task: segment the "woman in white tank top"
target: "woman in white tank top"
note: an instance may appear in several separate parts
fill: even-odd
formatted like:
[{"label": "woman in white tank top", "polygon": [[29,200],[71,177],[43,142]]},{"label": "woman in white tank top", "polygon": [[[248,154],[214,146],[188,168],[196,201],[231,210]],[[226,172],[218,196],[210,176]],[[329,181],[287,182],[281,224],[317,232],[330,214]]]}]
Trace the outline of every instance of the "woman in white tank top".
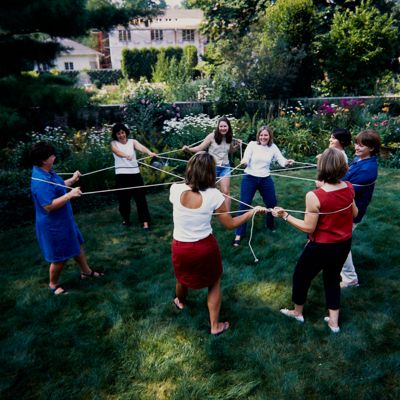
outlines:
[{"label": "woman in white tank top", "polygon": [[[136,158],[136,154],[135,149],[150,156],[155,157],[156,153],[151,152],[149,149],[134,139],[128,139],[129,131],[125,124],[117,123],[112,127],[112,137],[111,148],[115,162],[116,188],[124,188],[140,186],[144,186],[144,184]],[[143,224],[143,229],[149,230],[150,216],[146,199],[144,188],[120,190],[117,193],[119,204],[119,209],[122,219],[122,225],[126,226],[130,226],[131,198],[133,197],[135,201],[137,209],[139,221]]]},{"label": "woman in white tank top", "polygon": [[230,195],[230,173],[231,169],[229,161],[229,154],[237,149],[241,145],[241,140],[233,139],[233,134],[230,122],[227,117],[224,116],[219,119],[215,131],[206,136],[202,143],[194,147],[183,146],[182,150],[194,153],[206,150],[213,156],[216,164],[216,178],[219,179],[221,192],[225,195],[225,201],[228,211],[230,210],[231,200],[228,196]]}]

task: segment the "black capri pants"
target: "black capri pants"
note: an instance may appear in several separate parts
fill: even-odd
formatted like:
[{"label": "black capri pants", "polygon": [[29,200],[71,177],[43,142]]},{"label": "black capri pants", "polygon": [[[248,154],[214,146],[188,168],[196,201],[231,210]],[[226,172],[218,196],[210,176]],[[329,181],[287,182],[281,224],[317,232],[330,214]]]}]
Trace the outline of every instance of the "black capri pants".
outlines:
[{"label": "black capri pants", "polygon": [[345,241],[337,243],[321,243],[309,242],[304,249],[297,263],[293,276],[292,301],[298,305],[304,305],[311,282],[318,273],[322,270],[323,276],[323,281],[327,308],[333,310],[338,310],[340,307],[340,273],[351,247],[351,238]]},{"label": "black capri pants", "polygon": [[[131,202],[131,198],[133,197],[135,201],[139,220],[141,223],[146,222],[150,222],[150,215],[146,199],[146,192],[144,188],[124,190],[117,191],[117,195],[119,203],[119,211],[124,221],[130,222]],[[144,182],[140,172],[135,174],[116,174],[116,187],[119,188],[140,186],[144,186]]]}]

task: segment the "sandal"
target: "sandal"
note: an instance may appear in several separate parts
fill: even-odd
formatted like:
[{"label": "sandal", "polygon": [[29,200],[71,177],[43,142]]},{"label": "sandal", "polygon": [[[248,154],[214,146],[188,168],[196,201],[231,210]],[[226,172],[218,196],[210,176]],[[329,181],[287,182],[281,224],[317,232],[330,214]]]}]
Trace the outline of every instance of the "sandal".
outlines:
[{"label": "sandal", "polygon": [[91,278],[99,278],[105,275],[104,274],[104,273],[93,270],[89,273],[85,273],[81,272],[80,275],[80,279],[83,280]]},{"label": "sandal", "polygon": [[216,333],[211,333],[210,331],[211,335],[213,335],[215,337],[219,336],[226,332],[229,329],[230,325],[228,321],[222,322],[223,326],[222,330]]},{"label": "sandal", "polygon": [[[68,294],[67,290],[61,285],[59,285],[61,284],[57,285],[53,288],[52,289],[49,285],[49,288],[55,296]],[[55,292],[59,289],[63,290],[57,293]]]},{"label": "sandal", "polygon": [[234,239],[232,243],[232,246],[235,247],[239,247],[240,245],[240,239]]}]

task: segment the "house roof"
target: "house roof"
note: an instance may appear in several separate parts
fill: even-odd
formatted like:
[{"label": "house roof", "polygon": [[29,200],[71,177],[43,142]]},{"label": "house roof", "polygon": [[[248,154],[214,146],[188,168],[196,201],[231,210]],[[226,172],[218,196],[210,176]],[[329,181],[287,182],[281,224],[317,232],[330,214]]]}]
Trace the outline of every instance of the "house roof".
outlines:
[{"label": "house roof", "polygon": [[131,29],[137,29],[141,30],[154,29],[198,29],[200,25],[203,20],[204,15],[201,9],[173,9],[169,9],[163,10],[159,15],[152,17],[150,22],[148,26],[144,24],[144,19],[140,18],[136,19],[131,22]]},{"label": "house roof", "polygon": [[101,55],[101,53],[100,53],[95,50],[81,44],[70,39],[62,38],[58,39],[58,41],[61,45],[69,49],[70,50],[64,51],[60,54],[65,54],[77,56],[80,55]]}]

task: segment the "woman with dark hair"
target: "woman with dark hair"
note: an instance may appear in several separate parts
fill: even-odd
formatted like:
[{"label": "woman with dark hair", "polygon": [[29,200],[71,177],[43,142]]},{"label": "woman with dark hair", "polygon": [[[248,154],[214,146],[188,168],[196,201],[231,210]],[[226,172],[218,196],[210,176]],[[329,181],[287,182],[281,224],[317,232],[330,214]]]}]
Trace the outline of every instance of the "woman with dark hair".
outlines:
[{"label": "woman with dark hair", "polygon": [[343,154],[337,149],[328,148],[322,154],[317,165],[318,175],[317,179],[323,182],[323,186],[307,193],[306,198],[306,210],[303,220],[294,217],[280,207],[274,207],[273,216],[281,218],[299,230],[309,235],[309,240],[302,253],[296,265],[293,277],[292,300],[294,304],[294,310],[280,309],[281,313],[304,323],[303,310],[309,288],[314,278],[322,269],[326,303],[330,315],[324,318],[332,332],[336,333],[340,331],[338,323],[340,303],[340,272],[351,246],[352,230],[352,221],[358,212],[354,199],[354,190],[350,182],[340,181],[347,172],[348,167]]},{"label": "woman with dark hair", "polygon": [[[242,179],[241,185],[240,202],[240,210],[247,210],[252,201],[257,190],[259,191],[265,204],[269,209],[277,205],[274,183],[270,175],[270,166],[272,162],[276,161],[283,167],[290,165],[295,161],[286,159],[281,153],[279,149],[273,142],[274,137],[272,130],[269,126],[261,126],[258,131],[256,137],[256,141],[251,141],[246,148],[241,164],[246,165],[245,174]],[[246,232],[246,223],[236,229],[236,235],[232,245],[236,247],[240,245],[240,241]],[[266,217],[266,223],[267,229],[273,231],[275,228],[273,216],[269,212]]]},{"label": "woman with dark hair", "polygon": [[172,261],[176,278],[176,295],[173,302],[178,309],[184,309],[188,289],[208,288],[208,306],[210,318],[211,334],[218,335],[226,331],[229,327],[229,322],[219,322],[219,314],[221,303],[221,294],[220,285],[222,270],[221,256],[217,241],[212,234],[211,219],[214,210],[218,215],[219,220],[227,229],[232,229],[250,219],[254,213],[265,212],[260,206],[240,216],[233,218],[228,214],[223,194],[215,187],[216,171],[214,158],[206,152],[199,152],[190,159],[186,169],[185,183],[177,183],[172,185],[170,191],[170,201],[173,205],[173,216],[174,226],[172,248]]},{"label": "woman with dark hair", "polygon": [[[241,144],[241,140],[233,139],[233,134],[230,121],[227,117],[224,116],[219,119],[216,127],[213,133],[211,133],[204,139],[202,143],[194,147],[183,146],[182,150],[194,153],[206,150],[212,155],[216,163],[216,177],[219,179],[221,192],[227,196],[230,196],[230,183],[231,169],[229,161],[229,154],[238,148]],[[228,211],[230,210],[231,200],[229,197],[225,197],[225,201]]]},{"label": "woman with dark hair", "polygon": [[152,152],[138,141],[135,139],[129,139],[129,130],[124,124],[118,123],[112,127],[112,137],[111,148],[115,162],[116,186],[119,189],[140,186],[136,189],[118,190],[117,195],[119,203],[119,211],[122,218],[122,225],[126,226],[130,226],[131,198],[133,197],[135,201],[137,209],[139,221],[143,224],[143,228],[145,231],[149,230],[150,215],[146,199],[146,190],[142,187],[144,184],[136,158],[136,154],[135,149],[150,156],[155,157],[156,153]]},{"label": "woman with dark hair", "polygon": [[[379,153],[381,144],[380,137],[374,130],[368,129],[358,134],[355,139],[355,157],[350,165],[347,174],[342,178],[354,184],[355,194],[355,202],[359,211],[357,216],[353,222],[353,231],[360,222],[364,216],[373,194],[376,180],[378,176],[378,166],[377,157]],[[341,288],[351,287],[359,286],[358,278],[352,258],[351,250],[343,267],[341,275],[342,279]]]},{"label": "woman with dark hair", "polygon": [[[350,132],[345,128],[334,128],[329,139],[329,148],[335,148],[341,151],[345,157],[346,163],[348,162],[348,158],[345,151],[345,148],[350,145],[352,140]],[[321,156],[319,155],[321,154],[317,155],[317,159]]]},{"label": "woman with dark hair", "polygon": [[79,186],[69,191],[64,186],[70,187],[79,180],[80,172],[76,170],[71,178],[64,181],[52,169],[56,157],[54,147],[46,142],[38,142],[32,146],[30,155],[33,166],[32,173],[31,190],[36,212],[36,235],[45,259],[50,263],[50,278],[49,287],[55,295],[66,294],[66,289],[59,284],[60,275],[67,260],[73,257],[80,267],[80,279],[99,277],[104,274],[93,270],[89,266],[82,246],[83,238],[74,220],[70,200],[82,195]]}]

